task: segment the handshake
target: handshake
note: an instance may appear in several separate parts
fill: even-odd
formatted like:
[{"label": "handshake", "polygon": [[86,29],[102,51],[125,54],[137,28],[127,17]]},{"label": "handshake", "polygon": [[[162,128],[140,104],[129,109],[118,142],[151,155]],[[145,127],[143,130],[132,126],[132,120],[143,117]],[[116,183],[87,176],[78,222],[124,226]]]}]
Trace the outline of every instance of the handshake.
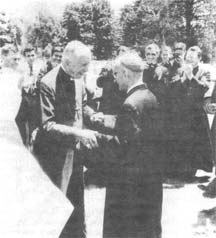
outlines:
[{"label": "handshake", "polygon": [[97,112],[99,113],[95,113],[91,116],[90,120],[92,124],[99,125],[100,126],[104,125],[105,115],[101,112]]},{"label": "handshake", "polygon": [[[96,148],[99,146],[98,143],[98,139],[102,139],[103,137],[107,137],[107,135],[104,135],[95,130],[83,129],[84,130],[80,130],[77,136],[78,139],[82,145],[88,149],[91,149]],[[93,114],[90,119],[92,124],[94,124],[99,126],[102,128],[113,129],[115,128],[116,120],[116,116],[112,115],[104,115],[102,112],[98,112],[98,113]]]},{"label": "handshake", "polygon": [[81,144],[84,147],[88,149],[92,149],[97,148],[99,147],[98,142],[98,138],[100,134],[99,132],[92,130],[87,129],[83,129],[79,131],[76,136],[78,140]]},{"label": "handshake", "polygon": [[90,119],[92,124],[99,126],[100,128],[104,128],[111,129],[111,130],[115,128],[117,116],[115,115],[105,115],[101,112],[100,112],[93,114]]}]

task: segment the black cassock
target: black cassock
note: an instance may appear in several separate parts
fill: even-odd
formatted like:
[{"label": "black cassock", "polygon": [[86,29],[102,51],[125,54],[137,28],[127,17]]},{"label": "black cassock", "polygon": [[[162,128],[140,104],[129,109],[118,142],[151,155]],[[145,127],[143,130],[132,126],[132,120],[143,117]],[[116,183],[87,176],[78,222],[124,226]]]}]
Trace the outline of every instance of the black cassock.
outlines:
[{"label": "black cassock", "polygon": [[120,147],[118,151],[118,156],[113,160],[112,169],[112,178],[107,186],[104,221],[104,225],[103,238],[139,238],[157,238],[161,237],[161,219],[162,197],[161,162],[160,144],[161,138],[160,114],[157,101],[155,97],[147,88],[144,84],[134,87],[128,94],[122,106],[115,125],[115,130],[120,142]]},{"label": "black cassock", "polygon": [[[79,144],[70,131],[70,127],[74,127],[82,128],[83,124],[83,116],[88,120],[93,112],[86,104],[86,95],[84,85],[81,80],[77,81],[71,80],[69,74],[68,76],[60,66],[52,70],[41,80],[39,88],[40,122],[40,130],[37,137],[34,148],[34,152],[44,170],[49,176],[55,185],[57,185],[67,196],[74,206],[74,211],[60,237],[74,237],[76,238],[85,237],[84,214],[84,193],[83,170],[83,165],[77,148]],[[58,216],[58,214],[54,214],[53,215]]]},{"label": "black cassock", "polygon": [[[212,151],[208,125],[208,119],[203,107],[204,101],[204,95],[208,88],[204,85],[206,71],[200,66],[193,69],[194,78],[190,80],[186,78],[183,82],[179,80],[175,82],[170,81],[167,92],[168,114],[168,147],[167,156],[168,160],[167,171],[171,176],[186,175],[193,175],[198,168],[210,172],[212,169]],[[185,77],[183,72],[180,67],[175,69],[179,71],[180,77]],[[171,78],[173,75],[171,69]]]}]

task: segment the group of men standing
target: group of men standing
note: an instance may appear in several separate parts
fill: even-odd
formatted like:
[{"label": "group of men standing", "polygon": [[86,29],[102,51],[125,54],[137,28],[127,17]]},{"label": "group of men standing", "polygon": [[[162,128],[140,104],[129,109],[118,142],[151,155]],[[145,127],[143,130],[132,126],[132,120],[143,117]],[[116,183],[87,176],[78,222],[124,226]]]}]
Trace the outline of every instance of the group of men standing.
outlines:
[{"label": "group of men standing", "polygon": [[[38,97],[39,113],[39,130],[34,145],[34,153],[42,167],[56,185],[62,190],[72,203],[74,207],[74,211],[62,232],[61,237],[85,237],[84,204],[83,157],[92,152],[96,153],[107,152],[106,156],[100,156],[108,165],[111,181],[107,186],[107,194],[104,221],[104,237],[160,237],[161,233],[162,176],[160,161],[161,126],[160,109],[156,96],[149,90],[143,80],[143,61],[136,53],[126,53],[119,57],[114,65],[113,71],[119,90],[124,92],[126,96],[117,115],[106,115],[100,112],[96,112],[88,106],[86,90],[84,83],[84,76],[87,71],[91,58],[91,53],[87,46],[78,41],[72,41],[64,48],[61,64],[49,72],[40,80]],[[83,125],[90,125],[91,129],[85,129]],[[105,135],[103,129],[107,129]],[[92,129],[97,127],[97,131]]]},{"label": "group of men standing", "polygon": [[[84,199],[84,188],[83,173],[84,157],[95,155],[105,163],[108,170],[103,234],[104,238],[139,238],[161,238],[162,190],[163,175],[169,178],[179,177],[190,181],[194,176],[197,169],[211,171],[212,167],[211,146],[208,132],[209,128],[206,113],[203,108],[204,96],[208,89],[209,73],[200,65],[201,55],[201,50],[196,46],[189,48],[187,53],[185,43],[175,43],[173,59],[166,62],[158,63],[160,48],[152,43],[145,48],[145,63],[137,53],[128,51],[118,56],[114,63],[111,76],[114,84],[118,86],[116,92],[122,93],[120,104],[114,113],[107,111],[103,113],[93,110],[88,104],[88,99],[85,84],[85,75],[91,60],[91,53],[88,47],[78,41],[72,41],[67,44],[63,52],[61,62],[48,72],[38,81],[35,104],[37,115],[33,116],[37,121],[38,130],[34,143],[33,152],[41,166],[56,186],[60,188],[74,206],[74,210],[61,234],[61,238],[75,237],[80,238],[85,236]],[[16,121],[19,126],[24,122],[22,106],[28,104],[25,99],[28,92],[22,87],[22,102]]]},{"label": "group of men standing", "polygon": [[166,176],[173,178],[181,178],[189,181],[193,180],[197,169],[201,169],[210,172],[212,169],[212,151],[208,120],[207,115],[204,109],[205,95],[209,88],[211,81],[209,70],[201,62],[202,52],[198,46],[190,47],[186,52],[186,44],[179,42],[174,45],[173,59],[167,62],[157,63],[160,51],[157,45],[152,44],[146,47],[146,57],[147,63],[144,70],[143,76],[143,80],[147,83],[148,87],[154,94],[157,98],[160,104],[164,123],[164,140],[166,144],[164,144],[165,152],[165,168]]}]

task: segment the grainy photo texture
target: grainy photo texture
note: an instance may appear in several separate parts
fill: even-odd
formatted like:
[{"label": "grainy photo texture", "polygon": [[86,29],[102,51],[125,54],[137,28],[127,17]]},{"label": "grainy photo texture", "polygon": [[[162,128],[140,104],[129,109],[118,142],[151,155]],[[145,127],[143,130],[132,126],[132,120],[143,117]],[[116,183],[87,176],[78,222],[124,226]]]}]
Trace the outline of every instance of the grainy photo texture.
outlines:
[{"label": "grainy photo texture", "polygon": [[21,0],[8,0],[0,3],[0,172],[0,237],[5,238],[181,238],[216,238],[216,36],[216,1],[212,0]]}]

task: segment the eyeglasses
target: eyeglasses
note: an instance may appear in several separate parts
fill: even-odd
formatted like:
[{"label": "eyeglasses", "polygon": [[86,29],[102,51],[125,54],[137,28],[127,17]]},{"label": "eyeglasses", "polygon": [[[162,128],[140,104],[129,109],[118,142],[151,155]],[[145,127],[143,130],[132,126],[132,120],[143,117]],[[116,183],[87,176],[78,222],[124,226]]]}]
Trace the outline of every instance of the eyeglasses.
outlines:
[{"label": "eyeglasses", "polygon": [[14,61],[20,61],[20,58],[13,58]]},{"label": "eyeglasses", "polygon": [[175,48],[174,51],[181,50],[183,51],[185,49],[181,48]]},{"label": "eyeglasses", "polygon": [[154,53],[146,53],[146,56],[156,56],[158,54]]},{"label": "eyeglasses", "polygon": [[28,55],[25,57],[31,58],[29,57],[34,57],[36,55],[33,54],[32,55]]}]

